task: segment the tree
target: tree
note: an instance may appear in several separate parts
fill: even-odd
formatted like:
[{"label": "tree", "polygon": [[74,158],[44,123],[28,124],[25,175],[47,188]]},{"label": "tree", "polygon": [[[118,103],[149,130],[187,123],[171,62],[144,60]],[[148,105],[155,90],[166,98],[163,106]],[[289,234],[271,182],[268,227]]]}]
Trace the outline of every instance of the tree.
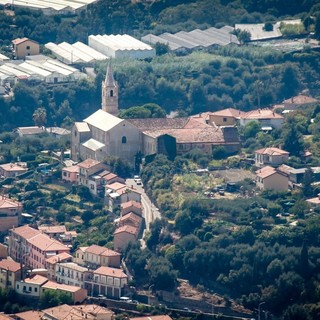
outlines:
[{"label": "tree", "polygon": [[169,46],[167,44],[158,42],[155,44],[156,54],[156,55],[161,56],[159,55],[163,55],[169,52],[170,50]]},{"label": "tree", "polygon": [[37,108],[34,112],[32,116],[32,118],[35,124],[40,127],[45,125],[47,121],[47,113],[45,109],[43,108]]},{"label": "tree", "polygon": [[319,13],[316,17],[315,24],[315,35],[316,39],[320,39],[320,15]]},{"label": "tree", "polygon": [[244,44],[250,41],[251,39],[251,33],[245,30],[236,29],[234,32],[238,39],[240,43],[240,44]]},{"label": "tree", "polygon": [[304,150],[304,143],[301,135],[297,128],[297,126],[295,122],[294,117],[289,117],[288,116],[286,125],[283,129],[283,136],[282,134],[283,142],[283,148],[291,154],[289,155],[299,156]]},{"label": "tree", "polygon": [[268,32],[271,31],[273,31],[273,24],[271,22],[267,22],[266,24],[265,22],[263,29]]},{"label": "tree", "polygon": [[296,68],[293,64],[288,64],[286,65],[285,65],[281,81],[282,82],[281,91],[281,92],[285,98],[289,98],[293,96],[297,93],[300,84],[298,76],[298,72]]},{"label": "tree", "polygon": [[243,129],[243,135],[245,139],[254,138],[260,130],[261,128],[259,122],[255,121],[251,121],[245,125]]}]

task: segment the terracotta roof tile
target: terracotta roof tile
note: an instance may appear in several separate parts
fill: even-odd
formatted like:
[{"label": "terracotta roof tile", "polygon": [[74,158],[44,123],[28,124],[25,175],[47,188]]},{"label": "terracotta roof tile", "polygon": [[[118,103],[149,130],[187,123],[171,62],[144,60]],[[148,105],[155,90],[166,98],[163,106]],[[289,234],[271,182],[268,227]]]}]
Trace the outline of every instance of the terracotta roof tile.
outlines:
[{"label": "terracotta roof tile", "polygon": [[85,160],[79,163],[78,166],[81,168],[88,169],[97,165],[101,163],[100,162],[96,160],[88,158],[88,159]]},{"label": "terracotta roof tile", "polygon": [[241,114],[241,119],[245,119],[250,120],[250,119],[254,120],[265,119],[283,119],[283,116],[280,115],[271,110],[272,109],[264,108],[266,109],[262,109],[254,110],[250,111],[242,115]]},{"label": "terracotta roof tile", "polygon": [[70,292],[76,292],[80,290],[84,290],[82,288],[75,286],[63,284],[55,283],[57,282],[51,281],[50,280],[43,285],[42,284],[42,288],[48,289],[52,289],[57,290],[55,289],[62,290]]},{"label": "terracotta roof tile", "polygon": [[[20,320],[41,320],[42,318],[43,312],[41,311],[29,310],[31,311],[28,311],[17,313],[14,315]],[[0,319],[1,320],[1,317]]]},{"label": "terracotta roof tile", "polygon": [[296,96],[283,101],[283,103],[288,104],[298,104],[302,105],[307,104],[318,103],[318,100],[312,97],[311,97],[304,95],[298,95]]},{"label": "terracotta roof tile", "polygon": [[19,262],[18,264],[17,262],[10,260],[4,259],[0,261],[0,269],[8,270],[12,272],[16,272],[20,270],[21,267]]},{"label": "terracotta roof tile", "polygon": [[255,153],[259,154],[272,155],[287,155],[290,153],[288,152],[283,150],[275,147],[270,147],[268,148],[263,148],[255,151]]},{"label": "terracotta roof tile", "polygon": [[55,233],[66,233],[66,227],[63,225],[49,226],[41,225],[43,226],[38,226],[38,229],[44,233],[48,234]]},{"label": "terracotta roof tile", "polygon": [[263,179],[272,175],[276,173],[277,172],[276,169],[270,166],[266,166],[256,171],[256,175],[261,178]]},{"label": "terracotta roof tile", "polygon": [[0,195],[0,208],[3,209],[15,208],[16,209],[20,207],[22,208],[22,204],[19,202],[9,198],[4,195]]},{"label": "terracotta roof tile", "polygon": [[157,129],[174,129],[183,128],[186,124],[188,122],[189,118],[148,118],[146,119],[125,119],[129,122],[138,128],[142,131]]},{"label": "terracotta roof tile", "polygon": [[54,264],[59,262],[63,262],[67,260],[72,259],[72,255],[68,254],[70,253],[62,252],[64,253],[61,253],[57,255],[51,257],[47,259],[46,260],[47,263]]},{"label": "terracotta roof tile", "polygon": [[121,254],[108,248],[96,245],[92,245],[86,249],[85,252],[88,253],[99,255],[108,256],[116,256],[121,255]]},{"label": "terracotta roof tile", "polygon": [[142,219],[141,217],[132,212],[131,212],[127,214],[126,215],[121,217],[119,221],[121,222],[125,222],[127,220],[131,220],[135,221],[138,225],[141,223]]},{"label": "terracotta roof tile", "polygon": [[13,40],[12,41],[13,44],[18,45],[26,41],[30,41],[36,43],[37,43],[37,42],[28,38],[24,37],[25,38],[17,38]]},{"label": "terracotta roof tile", "polygon": [[128,233],[132,234],[136,236],[138,233],[138,228],[131,226],[126,225],[118,228],[114,231],[114,235],[122,233]]},{"label": "terracotta roof tile", "polygon": [[141,209],[142,206],[140,205],[142,204],[136,201],[131,200],[131,201],[126,202],[121,204],[121,208],[123,209],[131,207],[135,207],[136,208]]},{"label": "terracotta roof tile", "polygon": [[211,113],[211,115],[225,117],[229,117],[240,118],[241,116],[245,114],[246,113],[239,110],[232,108],[228,108],[214,112]]},{"label": "terracotta roof tile", "polygon": [[61,170],[63,171],[66,172],[75,173],[73,172],[77,173],[81,170],[80,169],[78,165],[74,165],[69,167],[65,167]]},{"label": "terracotta roof tile", "polygon": [[25,225],[23,226],[11,229],[13,233],[17,234],[18,235],[27,240],[41,233],[39,230],[32,228],[28,225]]},{"label": "terracotta roof tile", "polygon": [[48,236],[44,234],[40,233],[41,234],[36,235],[32,238],[28,240],[28,242],[43,251],[56,251],[63,250],[67,252],[71,251],[70,250],[69,248],[60,242],[54,239],[52,239]]},{"label": "terracotta roof tile", "polygon": [[127,278],[127,276],[123,271],[123,270],[118,268],[114,268],[103,266],[102,266],[93,272],[94,274],[98,274],[102,275],[115,277],[118,278]]},{"label": "terracotta roof tile", "polygon": [[48,281],[49,280],[45,277],[40,275],[35,274],[37,275],[34,275],[28,278],[25,278],[24,281],[25,283],[36,284],[41,286],[42,285]]},{"label": "terracotta roof tile", "polygon": [[6,163],[8,164],[4,164],[0,165],[0,169],[1,168],[6,171],[9,172],[24,172],[29,170],[26,168],[24,168],[16,164],[12,163]]}]

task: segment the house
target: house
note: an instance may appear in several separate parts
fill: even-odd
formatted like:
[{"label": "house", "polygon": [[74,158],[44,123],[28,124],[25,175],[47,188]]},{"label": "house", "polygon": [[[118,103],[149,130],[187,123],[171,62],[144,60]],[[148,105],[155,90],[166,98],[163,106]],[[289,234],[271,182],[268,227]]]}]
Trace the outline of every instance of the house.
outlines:
[{"label": "house", "polygon": [[[41,318],[43,320],[70,320],[74,319],[75,320],[79,319],[100,320],[114,320],[114,312],[104,307],[95,304],[91,304],[75,305],[72,306],[65,304],[50,308],[41,311],[43,314]],[[32,318],[32,320],[39,320],[36,318]]]},{"label": "house", "polygon": [[46,260],[50,257],[57,255],[61,253],[69,253],[71,249],[58,241],[49,237],[48,235],[44,234],[40,231],[26,225],[21,227],[10,229],[9,232],[8,242],[9,244],[9,254],[15,261],[22,262],[30,268],[33,269],[46,268]]},{"label": "house", "polygon": [[75,165],[71,166],[62,168],[62,178],[63,182],[76,183],[77,183],[78,177],[79,172],[80,170],[79,166]]},{"label": "house", "polygon": [[320,102],[316,99],[308,96],[307,95],[299,94],[299,95],[292,97],[283,101],[283,108],[286,110],[291,110],[289,111],[296,110],[300,107],[304,107],[317,104]]},{"label": "house", "polygon": [[208,114],[208,123],[212,125],[221,126],[234,126],[237,124],[237,120],[239,120],[241,116],[245,114],[245,112],[232,108],[229,108],[214,112]]},{"label": "house", "polygon": [[62,284],[65,284],[79,287],[84,288],[84,281],[85,275],[88,271],[88,268],[83,267],[73,262],[60,262],[55,264],[55,281]]},{"label": "house", "polygon": [[240,116],[239,122],[241,126],[245,126],[247,124],[252,121],[258,121],[262,129],[270,127],[276,129],[277,129],[281,128],[284,121],[284,117],[276,113],[270,109],[269,108],[265,108],[263,109],[253,110],[245,113]]},{"label": "house", "polygon": [[71,135],[71,131],[67,129],[59,127],[46,127],[45,129],[48,134],[58,139],[59,139],[63,137],[69,136]]},{"label": "house", "polygon": [[128,276],[121,269],[102,266],[88,275],[88,276],[85,280],[85,284],[86,288],[91,295],[98,295],[100,294],[110,298],[115,298],[119,299],[123,295],[124,289],[128,282]]},{"label": "house", "polygon": [[63,253],[53,256],[47,259],[46,260],[47,279],[52,280],[56,281],[56,265],[57,263],[68,262],[72,262],[72,255],[71,255],[68,253],[63,252]]},{"label": "house", "polygon": [[82,303],[87,297],[87,290],[76,286],[74,286],[63,284],[59,284],[50,280],[41,286],[40,297],[41,298],[44,293],[45,292],[50,291],[54,291],[63,292],[67,294],[71,297],[73,303]]},{"label": "house", "polygon": [[18,294],[23,295],[25,295],[29,297],[35,297],[39,298],[40,296],[41,289],[40,289],[43,284],[45,284],[48,280],[47,278],[41,275],[36,274],[15,283],[15,290]]},{"label": "house", "polygon": [[289,156],[289,152],[283,150],[279,148],[273,147],[270,147],[261,149],[255,151],[255,165],[258,167],[262,167],[268,165],[273,166],[277,166],[282,164],[288,160]]},{"label": "house", "polygon": [[16,59],[24,59],[27,57],[25,56],[38,55],[40,52],[40,47],[39,43],[33,40],[32,40],[25,37],[23,38],[19,38],[12,40],[13,48],[13,52]]},{"label": "house", "polygon": [[89,188],[90,192],[95,195],[96,195],[103,190],[103,184],[101,178],[96,176],[98,173],[109,169],[108,166],[101,162],[90,158],[87,159],[79,163],[78,166],[80,168],[77,181],[79,185],[83,185]]},{"label": "house", "polygon": [[289,179],[286,175],[274,168],[270,166],[266,166],[256,171],[256,181],[257,187],[264,190],[267,189],[271,189],[277,191],[284,191],[288,190]]},{"label": "house", "polygon": [[136,202],[140,202],[141,200],[141,193],[136,190],[136,189],[128,187],[128,186],[122,183],[116,182],[113,183],[105,186],[105,201],[107,205],[109,211],[113,212],[115,208],[119,207],[123,203],[132,200]]},{"label": "house", "polygon": [[0,243],[0,259],[7,259],[8,255],[8,247],[4,244]]},{"label": "house", "polygon": [[132,212],[137,215],[140,216],[142,216],[142,206],[140,202],[134,201],[130,200],[132,201],[125,202],[121,204],[121,216],[124,216],[129,213]]},{"label": "house", "polygon": [[46,132],[44,127],[34,126],[30,126],[28,127],[19,127],[15,129],[15,132],[21,137],[31,137],[35,136],[44,135]]},{"label": "house", "polygon": [[57,226],[40,225],[39,227],[38,225],[38,230],[52,238],[58,239],[60,235],[65,234],[67,231],[65,225],[55,225]]},{"label": "house", "polygon": [[129,213],[124,216],[121,216],[119,220],[119,226],[126,226],[126,225],[138,228],[139,229],[140,229],[142,222],[142,217],[132,212]]},{"label": "house", "polygon": [[1,164],[0,167],[0,177],[3,178],[7,178],[11,177],[13,178],[27,171],[28,171],[28,169],[20,165],[12,163],[8,163],[6,164]]},{"label": "house", "polygon": [[15,287],[15,282],[21,279],[22,277],[23,267],[21,264],[11,260],[5,259],[4,259],[0,261],[0,287],[2,290],[7,289],[14,289]]},{"label": "house", "polygon": [[7,232],[10,228],[15,227],[19,225],[21,221],[22,205],[21,203],[15,200],[11,199],[4,195],[0,195],[0,232]]},{"label": "house", "polygon": [[139,234],[139,229],[136,227],[128,225],[123,225],[125,226],[118,227],[114,232],[114,246],[115,250],[122,252],[124,251],[130,242],[136,242],[137,239]]},{"label": "house", "polygon": [[[102,246],[95,245],[91,245],[84,250],[84,254],[83,265],[87,266],[89,268],[94,269],[101,266],[106,266],[110,267],[119,268],[121,263],[121,255],[120,253]],[[76,256],[78,253],[78,251],[76,251]]]},{"label": "house", "polygon": [[[43,320],[42,315],[43,317],[43,312],[39,310],[28,310],[30,311],[26,311],[13,314],[14,318],[10,318],[10,319],[19,320]],[[2,320],[1,317],[0,320]]]}]

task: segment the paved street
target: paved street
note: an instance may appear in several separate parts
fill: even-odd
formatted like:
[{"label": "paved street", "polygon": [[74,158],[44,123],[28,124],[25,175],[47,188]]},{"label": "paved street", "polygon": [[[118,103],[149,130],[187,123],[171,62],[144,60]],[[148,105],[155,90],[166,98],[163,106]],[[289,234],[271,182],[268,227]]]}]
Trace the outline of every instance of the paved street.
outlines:
[{"label": "paved street", "polygon": [[151,201],[146,194],[142,185],[137,185],[134,179],[126,179],[126,184],[131,187],[132,186],[140,192],[142,197],[140,198],[142,199],[143,215],[145,219],[146,229],[148,232],[150,225],[150,223],[154,221],[157,217],[159,220],[161,216],[159,211],[156,207]]}]

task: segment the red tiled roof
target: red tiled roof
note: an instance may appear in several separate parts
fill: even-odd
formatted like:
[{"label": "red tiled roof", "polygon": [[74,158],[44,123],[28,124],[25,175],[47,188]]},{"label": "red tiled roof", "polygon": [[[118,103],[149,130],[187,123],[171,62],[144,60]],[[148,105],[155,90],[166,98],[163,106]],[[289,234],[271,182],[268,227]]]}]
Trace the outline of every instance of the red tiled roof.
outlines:
[{"label": "red tiled roof", "polygon": [[126,215],[121,217],[120,220],[120,222],[124,222],[129,219],[130,220],[132,220],[138,223],[139,225],[141,222],[142,218],[134,213],[132,212],[131,212],[127,214]]},{"label": "red tiled roof", "polygon": [[[17,316],[19,320],[41,320],[42,318],[43,312],[38,310],[37,311],[33,310],[29,310],[31,311],[20,312],[15,314],[15,316]],[[1,317],[0,319],[1,320]]]},{"label": "red tiled roof", "polygon": [[257,176],[263,179],[272,175],[276,173],[276,169],[270,166],[266,166],[256,171]]},{"label": "red tiled roof", "polygon": [[12,40],[12,43],[16,45],[20,44],[26,41],[30,41],[36,43],[37,43],[37,42],[28,38],[24,37],[25,38],[19,38]]},{"label": "red tiled roof", "polygon": [[32,277],[26,278],[25,277],[24,282],[32,284],[36,284],[41,286],[42,285],[48,281],[49,280],[45,277],[40,275],[35,274],[37,275],[30,276]]},{"label": "red tiled roof", "polygon": [[21,207],[22,209],[22,204],[17,201],[14,200],[7,197],[3,195],[0,195],[0,208],[3,209],[16,208]]},{"label": "red tiled roof", "polygon": [[263,148],[255,151],[255,153],[259,154],[276,155],[287,155],[290,153],[288,152],[283,150],[275,147],[270,147],[268,148]]},{"label": "red tiled roof", "polygon": [[127,276],[123,271],[122,269],[114,268],[103,266],[101,266],[96,270],[92,273],[97,274],[108,276],[119,278],[127,278]]},{"label": "red tiled roof", "polygon": [[51,257],[47,259],[46,260],[47,263],[54,264],[60,262],[64,262],[62,261],[68,260],[72,258],[72,257],[73,256],[68,253],[65,252],[61,253],[57,255]]},{"label": "red tiled roof", "polygon": [[90,159],[87,159],[78,164],[79,167],[81,168],[88,169],[97,165],[101,163],[100,162],[96,160],[92,159],[88,158]]},{"label": "red tiled roof", "polygon": [[80,170],[79,166],[78,165],[74,165],[69,167],[64,167],[62,170],[62,171],[67,172],[74,173],[74,172],[78,173]]},{"label": "red tiled roof", "polygon": [[43,285],[42,284],[42,288],[48,289],[61,290],[67,291],[70,292],[76,292],[80,290],[84,290],[82,288],[75,286],[63,284],[55,283],[57,282],[51,281],[50,280]]},{"label": "red tiled roof", "polygon": [[0,269],[8,270],[12,272],[16,272],[20,270],[21,267],[19,262],[18,264],[17,262],[10,260],[4,259],[0,261]]},{"label": "red tiled roof", "polygon": [[132,234],[136,236],[138,232],[138,228],[131,226],[126,225],[118,228],[114,231],[114,236],[115,234],[124,233],[128,233]]},{"label": "red tiled roof", "polygon": [[28,240],[28,242],[43,251],[59,251],[61,250],[69,252],[70,250],[69,248],[60,242],[54,239],[52,239],[48,236],[44,234],[41,233]]},{"label": "red tiled roof", "polygon": [[32,228],[28,225],[25,225],[23,226],[11,229],[13,233],[17,234],[18,235],[27,240],[41,233],[39,230]]},{"label": "red tiled roof", "polygon": [[136,208],[141,209],[141,203],[140,203],[136,201],[132,200],[121,204],[121,208],[123,209],[131,207],[135,207]]},{"label": "red tiled roof", "polygon": [[266,108],[264,109],[253,110],[243,114],[240,118],[243,119],[249,119],[247,120],[253,119],[251,120],[258,119],[283,119],[283,116],[280,115],[271,110],[271,109]]},{"label": "red tiled roof", "polygon": [[312,97],[311,97],[304,95],[298,95],[296,96],[283,101],[283,103],[288,104],[299,104],[301,105],[314,103],[318,103],[318,100]]},{"label": "red tiled roof", "polygon": [[212,112],[211,115],[219,116],[224,117],[230,117],[239,118],[246,113],[239,110],[232,108],[228,108],[226,109],[221,110],[214,112]]},{"label": "red tiled roof", "polygon": [[43,232],[47,234],[56,233],[66,233],[66,227],[64,225],[48,226],[42,225],[44,226],[38,226],[38,229]]},{"label": "red tiled roof", "polygon": [[92,245],[87,248],[86,248],[85,252],[88,253],[99,255],[108,256],[116,256],[121,255],[121,254],[108,248],[96,245]]}]

